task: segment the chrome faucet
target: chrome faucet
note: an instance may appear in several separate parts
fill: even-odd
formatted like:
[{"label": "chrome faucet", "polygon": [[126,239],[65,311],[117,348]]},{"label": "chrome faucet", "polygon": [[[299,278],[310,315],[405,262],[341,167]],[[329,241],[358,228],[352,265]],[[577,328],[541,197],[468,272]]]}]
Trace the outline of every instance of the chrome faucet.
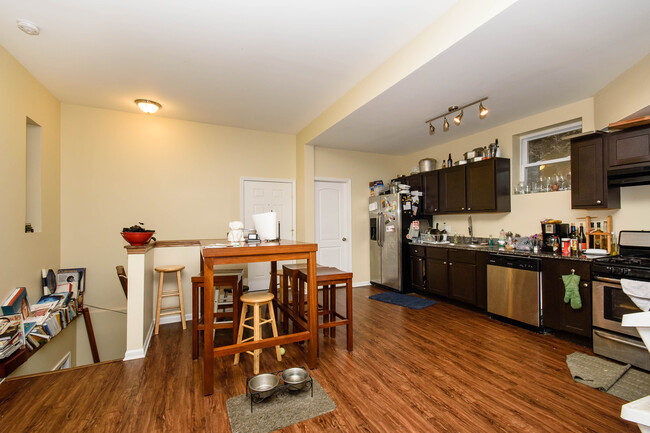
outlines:
[{"label": "chrome faucet", "polygon": [[473,227],[471,214],[468,218],[468,230],[470,238],[470,244],[474,244],[475,243],[473,233]]}]

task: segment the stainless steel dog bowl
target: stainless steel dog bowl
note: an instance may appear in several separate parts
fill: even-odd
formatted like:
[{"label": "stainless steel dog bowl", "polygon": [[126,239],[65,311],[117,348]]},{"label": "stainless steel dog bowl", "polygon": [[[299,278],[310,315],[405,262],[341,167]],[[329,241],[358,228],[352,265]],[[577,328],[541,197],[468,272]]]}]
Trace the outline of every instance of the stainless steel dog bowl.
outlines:
[{"label": "stainless steel dog bowl", "polygon": [[279,379],[275,374],[261,374],[254,376],[249,380],[248,385],[252,392],[259,393],[257,398],[265,398],[271,395],[273,391],[279,384]]},{"label": "stainless steel dog bowl", "polygon": [[290,368],[283,371],[282,375],[282,379],[285,384],[288,385],[287,389],[292,390],[298,390],[303,389],[306,385],[310,377],[308,373],[305,369],[301,368]]}]

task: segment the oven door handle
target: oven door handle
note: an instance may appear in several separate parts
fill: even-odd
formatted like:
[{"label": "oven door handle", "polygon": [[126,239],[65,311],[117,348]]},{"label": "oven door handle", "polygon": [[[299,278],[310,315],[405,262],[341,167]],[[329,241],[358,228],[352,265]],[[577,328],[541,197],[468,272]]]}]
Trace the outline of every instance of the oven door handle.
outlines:
[{"label": "oven door handle", "polygon": [[619,284],[620,286],[620,279],[611,278],[598,276],[594,276],[593,279],[597,281],[608,282],[608,283]]},{"label": "oven door handle", "polygon": [[643,344],[638,343],[630,341],[626,339],[619,338],[608,333],[604,333],[600,331],[594,329],[594,333],[598,336],[602,338],[614,341],[618,343],[620,343],[635,347],[640,349],[647,350],[646,346]]}]

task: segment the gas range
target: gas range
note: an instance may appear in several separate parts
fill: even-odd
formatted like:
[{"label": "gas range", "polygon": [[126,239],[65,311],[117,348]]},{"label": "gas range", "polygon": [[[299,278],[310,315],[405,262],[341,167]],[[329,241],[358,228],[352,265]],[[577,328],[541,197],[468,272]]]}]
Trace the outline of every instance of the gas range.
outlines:
[{"label": "gas range", "polygon": [[596,259],[592,262],[592,272],[595,277],[611,277],[641,280],[646,280],[650,281],[650,232],[642,231],[621,231],[619,235],[619,256],[609,256]]}]

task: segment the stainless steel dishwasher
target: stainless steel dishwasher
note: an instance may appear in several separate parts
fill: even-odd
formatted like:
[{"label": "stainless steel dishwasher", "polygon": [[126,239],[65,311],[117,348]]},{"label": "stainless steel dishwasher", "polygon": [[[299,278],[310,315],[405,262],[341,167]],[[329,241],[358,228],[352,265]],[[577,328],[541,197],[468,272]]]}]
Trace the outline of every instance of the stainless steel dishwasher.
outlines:
[{"label": "stainless steel dishwasher", "polygon": [[489,313],[531,325],[539,328],[542,324],[541,277],[541,260],[536,258],[502,254],[490,254],[488,258],[487,275],[487,309]]}]

